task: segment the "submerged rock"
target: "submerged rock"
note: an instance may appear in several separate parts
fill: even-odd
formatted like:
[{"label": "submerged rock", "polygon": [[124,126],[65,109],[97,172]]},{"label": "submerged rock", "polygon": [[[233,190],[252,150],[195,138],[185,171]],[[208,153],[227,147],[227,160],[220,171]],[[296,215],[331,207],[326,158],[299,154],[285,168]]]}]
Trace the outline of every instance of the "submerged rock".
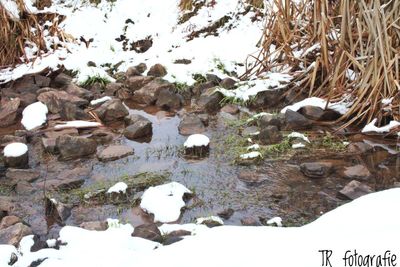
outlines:
[{"label": "submerged rock", "polygon": [[169,90],[162,90],[160,93],[156,102],[156,105],[161,108],[165,110],[178,110],[182,105],[183,100],[181,96]]},{"label": "submerged rock", "polygon": [[125,122],[129,125],[124,131],[124,136],[129,139],[132,140],[148,137],[152,137],[152,125],[151,121],[142,116],[138,115],[131,115],[125,118]]}]

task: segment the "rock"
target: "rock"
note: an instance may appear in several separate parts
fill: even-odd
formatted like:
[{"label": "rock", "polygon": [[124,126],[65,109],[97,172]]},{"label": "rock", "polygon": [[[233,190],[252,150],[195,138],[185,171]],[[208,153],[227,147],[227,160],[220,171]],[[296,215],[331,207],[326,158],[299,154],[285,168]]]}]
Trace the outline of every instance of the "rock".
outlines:
[{"label": "rock", "polygon": [[93,134],[88,138],[95,140],[97,144],[103,145],[109,143],[113,140],[114,136],[112,132],[102,129],[97,129],[91,133]]},{"label": "rock", "polygon": [[26,139],[25,137],[10,135],[5,135],[1,137],[0,138],[0,145],[2,145],[12,143],[26,143]]},{"label": "rock", "polygon": [[279,116],[271,114],[267,114],[262,116],[261,116],[258,121],[258,124],[261,129],[263,129],[269,126],[275,126],[280,130],[282,126],[282,122],[280,117],[279,119]]},{"label": "rock", "polygon": [[43,147],[45,151],[51,154],[55,154],[57,153],[56,138],[41,138],[42,144]]},{"label": "rock", "polygon": [[51,86],[56,88],[60,88],[68,85],[72,83],[73,78],[70,76],[64,73],[60,73],[55,77],[51,83]]},{"label": "rock", "polygon": [[15,189],[14,189],[17,194],[18,195],[22,196],[23,195],[31,195],[37,191],[39,190],[31,185],[33,184],[25,181],[21,181],[16,184]]},{"label": "rock", "polygon": [[177,230],[169,233],[165,236],[163,238],[163,245],[170,245],[177,242],[181,241],[183,236],[187,236],[193,234],[189,231],[183,230]]},{"label": "rock", "polygon": [[39,178],[41,174],[40,175],[40,171],[35,170],[31,169],[18,169],[8,168],[6,174],[6,178],[7,178],[14,181],[12,182],[15,183],[15,184],[21,181],[29,182],[33,182]]},{"label": "rock", "polygon": [[108,123],[117,121],[122,119],[129,114],[128,110],[119,99],[114,99],[104,103],[94,111],[97,115],[103,122]]},{"label": "rock", "polygon": [[241,135],[246,137],[249,136],[258,136],[259,134],[258,128],[255,126],[249,126],[251,127],[247,127],[242,130]]},{"label": "rock", "polygon": [[34,83],[39,87],[49,87],[51,82],[51,78],[37,74],[35,75],[33,75]]},{"label": "rock", "polygon": [[69,94],[63,91],[49,90],[51,91],[44,92],[40,94],[37,98],[39,101],[45,104],[50,112],[54,114],[59,113],[62,109],[63,105],[66,103],[71,103],[75,105],[80,106],[88,105],[88,101],[79,97],[72,95]]},{"label": "rock", "polygon": [[218,216],[225,220],[229,220],[234,213],[234,210],[230,208],[227,209],[217,213]]},{"label": "rock", "polygon": [[2,212],[6,214],[8,214],[13,210],[15,206],[14,199],[10,198],[12,197],[0,196],[0,212]]},{"label": "rock", "polygon": [[110,82],[112,83],[108,83],[106,86],[104,94],[107,96],[115,96],[117,92],[123,88],[123,84],[122,83]]},{"label": "rock", "polygon": [[11,226],[21,222],[21,219],[13,215],[9,216],[5,216],[1,221],[0,226],[0,230],[5,229]]},{"label": "rock", "polygon": [[204,83],[198,84],[194,86],[191,90],[193,95],[198,96],[199,96],[209,89],[214,88],[215,88],[215,84],[212,82],[206,82]]},{"label": "rock", "polygon": [[225,112],[233,115],[239,113],[239,111],[240,111],[238,106],[233,104],[228,104],[224,106],[221,110],[223,112]]},{"label": "rock", "polygon": [[260,183],[266,180],[266,177],[263,175],[259,173],[257,173],[253,171],[240,171],[238,175],[238,179],[246,183],[246,184],[255,185]]},{"label": "rock", "polygon": [[155,105],[165,110],[178,110],[182,105],[183,100],[181,96],[169,90],[162,90],[159,94],[158,98]]},{"label": "rock", "polygon": [[12,143],[7,145],[4,149],[3,154],[4,152],[4,164],[6,167],[23,169],[28,167],[29,165],[29,160],[28,147],[23,143]]},{"label": "rock", "polygon": [[65,222],[71,214],[71,209],[73,208],[69,206],[54,199],[52,199],[46,198],[46,211],[45,209],[46,216],[51,217],[55,220],[60,223]]},{"label": "rock", "polygon": [[6,127],[14,124],[18,121],[16,121],[18,113],[18,109],[20,105],[20,99],[18,98],[14,98],[14,99],[7,101],[5,101],[1,100],[0,115],[0,127]]},{"label": "rock", "polygon": [[35,94],[40,88],[40,86],[36,85],[35,82],[34,77],[31,75],[26,75],[21,78],[13,82],[12,87],[13,91],[22,94],[31,93]]},{"label": "rock", "polygon": [[134,151],[132,147],[120,145],[113,145],[108,147],[98,154],[98,157],[100,161],[105,162],[112,161],[123,158],[130,155],[133,155]]},{"label": "rock", "polygon": [[261,224],[256,218],[252,217],[245,217],[240,220],[242,225],[245,226],[261,226]]},{"label": "rock", "polygon": [[144,224],[134,228],[134,232],[132,234],[133,237],[138,237],[157,242],[161,243],[163,239],[161,233],[156,224]]},{"label": "rock", "polygon": [[360,153],[362,154],[367,152],[373,149],[374,148],[370,145],[366,143],[362,142],[354,142],[356,143],[351,143],[348,147],[348,151],[351,153]]},{"label": "rock", "polygon": [[136,66],[135,67],[139,72],[139,73],[143,74],[147,69],[147,65],[145,63],[141,63]]},{"label": "rock", "polygon": [[166,76],[167,75],[167,71],[165,67],[163,65],[159,64],[156,64],[152,66],[147,73],[147,76],[162,77]]},{"label": "rock", "polygon": [[255,96],[255,97],[253,101],[251,101],[250,106],[250,107],[258,109],[263,108],[271,108],[277,106],[277,105],[282,102],[280,100],[283,94],[283,90],[268,90],[260,92]]},{"label": "rock", "polygon": [[142,73],[136,68],[137,67],[132,66],[130,67],[129,67],[125,73],[126,78],[128,79],[130,77],[137,76],[141,76]]},{"label": "rock", "polygon": [[0,230],[0,244],[4,244],[13,245],[17,247],[22,238],[25,236],[33,234],[31,229],[27,226],[21,223],[17,223],[7,228]]},{"label": "rock", "polygon": [[300,165],[300,168],[304,175],[311,178],[323,178],[329,176],[333,171],[333,164],[329,162],[311,162],[309,163],[304,163]]},{"label": "rock", "polygon": [[139,90],[141,88],[151,82],[154,78],[155,77],[137,76],[133,76],[128,78],[127,78],[125,82],[125,86],[132,92]]},{"label": "rock", "polygon": [[148,83],[140,89],[134,92],[133,99],[131,99],[140,104],[152,105],[153,104],[157,101],[159,93],[163,90],[173,90],[174,85],[160,78],[157,78]]},{"label": "rock", "polygon": [[368,194],[373,192],[373,191],[369,186],[362,183],[358,181],[354,180],[348,184],[339,192],[341,196],[343,196],[349,199],[353,200],[364,195]]},{"label": "rock", "polygon": [[299,112],[301,114],[308,119],[319,121],[321,120],[324,114],[324,110],[322,108],[313,106],[305,106],[300,109]]},{"label": "rock", "polygon": [[206,74],[206,80],[209,82],[211,82],[215,84],[216,85],[220,84],[221,80],[222,81],[217,75],[211,74]]},{"label": "rock", "polygon": [[46,187],[46,188],[54,190],[67,190],[76,189],[81,187],[85,181],[82,177],[70,177],[62,179],[50,179],[46,181],[46,183],[42,182],[39,186],[42,188]]},{"label": "rock", "polygon": [[213,113],[217,112],[220,108],[220,102],[222,101],[223,97],[223,96],[220,92],[216,92],[215,89],[211,88],[206,91],[202,94],[201,95],[197,103],[197,104],[200,109],[205,111],[209,113]]},{"label": "rock", "polygon": [[104,231],[108,229],[108,225],[107,221],[92,221],[90,222],[85,222],[81,223],[79,227],[80,227],[87,230],[94,231]]},{"label": "rock", "polygon": [[192,114],[188,114],[183,117],[178,127],[179,133],[182,135],[189,135],[201,133],[205,132],[206,129],[201,119],[196,115]]},{"label": "rock", "polygon": [[19,97],[21,101],[20,108],[24,108],[33,103],[37,102],[37,98],[36,94],[30,93],[25,93],[27,94],[23,94],[19,95]]},{"label": "rock", "polygon": [[128,126],[124,131],[124,136],[129,139],[133,140],[141,138],[148,137],[152,135],[152,124],[149,120],[145,119],[147,120],[140,120]]},{"label": "rock", "polygon": [[268,145],[280,143],[282,141],[283,137],[281,133],[277,127],[272,125],[270,126],[268,126],[260,130],[259,139],[262,144],[264,144]]},{"label": "rock", "polygon": [[94,95],[91,91],[87,90],[72,83],[68,85],[67,85],[62,89],[68,93],[68,94],[73,95],[86,100],[90,101],[93,99]]},{"label": "rock", "polygon": [[200,134],[193,134],[188,137],[184,144],[185,154],[187,156],[195,157],[197,158],[201,158],[207,156],[209,153],[210,147],[209,145],[210,141],[208,137],[204,135]]},{"label": "rock", "polygon": [[220,86],[225,89],[233,89],[235,87],[236,81],[234,79],[227,77],[228,78],[224,78],[220,83]]},{"label": "rock", "polygon": [[371,174],[367,167],[363,165],[359,164],[359,165],[352,166],[350,167],[346,167],[344,171],[344,177],[349,179],[356,180],[368,180],[366,179],[370,178]]},{"label": "rock", "polygon": [[137,114],[131,114],[127,116],[124,119],[125,125],[129,126],[130,125],[134,124],[139,121],[149,121],[148,119],[141,115]]},{"label": "rock", "polygon": [[122,100],[124,100],[131,99],[133,96],[133,92],[132,92],[127,88],[123,87],[117,91],[115,95],[116,95],[116,97]]},{"label": "rock", "polygon": [[302,115],[289,109],[288,109],[285,114],[285,120],[287,129],[292,130],[302,130],[310,128],[310,127],[312,124],[309,120]]},{"label": "rock", "polygon": [[62,159],[67,160],[74,159],[78,159],[82,157],[88,156],[95,153],[97,148],[97,143],[93,140],[88,138],[65,135],[66,136],[61,136],[57,138],[56,143],[57,148],[60,153]]},{"label": "rock", "polygon": [[66,102],[62,107],[60,114],[61,119],[66,121],[79,120],[90,120],[91,118],[86,112],[74,104]]},{"label": "rock", "polygon": [[66,129],[51,131],[47,131],[44,133],[45,137],[49,138],[53,138],[55,139],[61,136],[68,135],[74,136],[78,136],[79,134],[78,130],[75,128],[66,128]]}]

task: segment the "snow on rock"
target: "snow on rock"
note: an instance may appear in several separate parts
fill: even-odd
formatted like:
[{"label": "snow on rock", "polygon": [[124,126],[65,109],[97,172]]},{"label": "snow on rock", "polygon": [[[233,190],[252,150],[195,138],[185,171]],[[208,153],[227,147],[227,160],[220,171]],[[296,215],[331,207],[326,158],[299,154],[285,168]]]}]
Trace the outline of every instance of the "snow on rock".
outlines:
[{"label": "snow on rock", "polygon": [[252,145],[247,147],[247,151],[258,150],[260,149],[260,146],[258,144],[254,144]]},{"label": "snow on rock", "polygon": [[110,96],[104,96],[104,97],[97,99],[91,101],[90,104],[90,105],[94,106],[95,105],[109,101],[112,99]]},{"label": "snow on rock", "polygon": [[63,124],[59,124],[54,127],[57,130],[59,130],[67,128],[94,128],[102,126],[102,124],[98,122],[92,122],[86,121],[76,120],[74,121],[70,121],[66,122]]},{"label": "snow on rock", "polygon": [[297,132],[293,132],[289,134],[288,137],[289,138],[296,138],[301,139],[309,143],[310,143],[309,139],[303,134]]},{"label": "snow on rock", "polygon": [[[278,227],[262,226],[258,227],[224,226],[209,228],[203,225],[160,225],[160,231],[165,234],[178,230],[192,231],[192,236],[186,236],[183,240],[167,246],[140,238],[132,237],[133,227],[129,225],[118,224],[104,231],[90,231],[75,227],[66,226],[61,229],[59,241],[65,244],[58,250],[52,248],[31,252],[26,245],[31,244],[32,236],[23,238],[23,254],[19,253],[14,247],[6,245],[0,245],[0,266],[7,266],[9,255],[14,252],[18,257],[15,267],[29,266],[33,261],[47,258],[39,265],[43,267],[64,266],[117,266],[121,267],[140,266],[187,267],[189,262],[191,267],[202,267],[209,264],[212,258],[212,266],[227,267],[258,266],[262,265],[278,267],[294,266],[299,267],[313,267],[321,266],[321,254],[317,251],[326,248],[332,249],[334,253],[330,259],[332,266],[344,266],[343,257],[347,251],[357,249],[358,254],[367,255],[383,254],[387,250],[398,254],[398,240],[400,240],[400,214],[397,206],[400,201],[400,188],[396,188],[366,195],[324,214],[317,220],[302,227]],[[343,236],[347,238],[343,243]]]},{"label": "snow on rock", "polygon": [[390,123],[384,126],[380,127],[375,126],[377,121],[377,119],[374,119],[371,123],[367,124],[362,130],[362,133],[374,132],[378,133],[382,133],[389,132],[393,129],[400,126],[400,122],[398,121],[393,121],[395,120],[390,121]]},{"label": "snow on rock", "polygon": [[194,135],[190,135],[185,142],[184,145],[185,148],[191,148],[195,147],[208,146],[210,142],[209,138],[207,136],[200,134],[192,134]]},{"label": "snow on rock", "polygon": [[13,143],[9,144],[4,148],[3,153],[5,157],[19,157],[25,154],[28,150],[28,146],[26,145],[27,144],[15,142],[17,143]]},{"label": "snow on rock", "polygon": [[333,103],[329,103],[327,107],[327,101],[317,97],[310,97],[312,98],[307,98],[303,100],[292,105],[287,106],[281,110],[281,113],[284,113],[289,109],[296,112],[302,108],[303,107],[307,106],[311,106],[320,107],[321,109],[325,109],[326,107],[335,111],[342,115],[346,113],[351,105],[353,103],[344,101],[340,102]]},{"label": "snow on rock", "polygon": [[262,158],[262,154],[260,152],[254,151],[252,152],[250,152],[245,154],[241,154],[240,157],[242,159],[247,159]]},{"label": "snow on rock", "polygon": [[21,122],[23,126],[24,126],[26,130],[32,130],[42,125],[46,122],[47,118],[48,109],[46,105],[40,102],[36,102],[34,103],[29,105],[24,109],[22,113],[23,117]]},{"label": "snow on rock", "polygon": [[174,182],[166,184],[148,188],[143,194],[140,206],[142,209],[148,213],[154,214],[154,218],[155,222],[164,222],[164,223],[177,221],[179,218],[181,213],[181,209],[185,206],[185,202],[183,201],[183,197],[185,193],[191,194],[192,192],[180,183]]},{"label": "snow on rock", "polygon": [[126,183],[122,182],[119,182],[117,183],[113,186],[108,189],[107,193],[118,193],[123,192],[121,193],[126,193],[126,191],[128,187]]},{"label": "snow on rock", "polygon": [[274,224],[279,227],[282,227],[282,218],[279,217],[275,217],[267,221],[267,225],[274,225]]}]

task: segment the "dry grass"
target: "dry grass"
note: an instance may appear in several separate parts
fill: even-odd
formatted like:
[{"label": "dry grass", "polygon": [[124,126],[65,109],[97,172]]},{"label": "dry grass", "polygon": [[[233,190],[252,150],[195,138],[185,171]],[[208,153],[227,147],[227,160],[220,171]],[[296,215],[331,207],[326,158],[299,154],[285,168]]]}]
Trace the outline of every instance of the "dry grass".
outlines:
[{"label": "dry grass", "polygon": [[[37,47],[40,52],[47,52],[44,40],[43,32],[40,26],[44,21],[52,20],[52,26],[47,29],[51,35],[57,35],[63,39],[63,35],[58,29],[58,24],[62,21],[61,17],[55,14],[33,14],[29,13],[24,4],[23,0],[16,0],[19,12],[19,18],[15,18],[10,14],[8,12],[4,6],[0,2],[0,68],[10,67],[28,60],[25,50],[26,45],[29,44]],[[46,5],[45,1],[39,1],[38,4],[42,7]]]},{"label": "dry grass", "polygon": [[[257,64],[247,71],[247,76],[260,74],[267,71],[287,70],[295,76],[294,82],[290,85],[290,89],[297,90],[299,94],[323,97],[333,102],[341,100],[345,94],[355,101],[351,108],[339,121],[346,121],[344,127],[351,124],[368,122],[377,117],[381,124],[385,124],[391,119],[400,120],[400,86],[399,82],[400,72],[399,58],[400,54],[400,1],[374,0],[362,0],[358,1],[346,0],[331,1],[325,0],[311,2],[306,0],[297,5],[290,0],[274,0],[279,12],[270,11],[267,18],[262,44],[262,51],[256,56]],[[383,109],[381,100],[393,98],[392,107]],[[350,73],[354,73],[354,79],[350,78]],[[297,51],[303,51],[300,55]]]},{"label": "dry grass", "polygon": [[194,4],[194,0],[180,0],[179,7],[181,11],[189,11],[193,9]]}]

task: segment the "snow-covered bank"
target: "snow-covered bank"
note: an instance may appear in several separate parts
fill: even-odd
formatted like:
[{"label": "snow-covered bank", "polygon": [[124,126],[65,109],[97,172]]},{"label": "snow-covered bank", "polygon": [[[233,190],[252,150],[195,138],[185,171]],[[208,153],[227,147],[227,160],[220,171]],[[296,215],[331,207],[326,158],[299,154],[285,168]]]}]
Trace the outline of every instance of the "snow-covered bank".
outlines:
[{"label": "snow-covered bank", "polygon": [[[383,254],[388,250],[395,254],[400,255],[398,243],[400,236],[400,213],[397,206],[400,201],[400,189],[392,189],[386,191],[370,194],[338,208],[322,216],[314,222],[298,228],[258,227],[222,226],[209,229],[201,225],[167,225],[160,227],[164,233],[179,229],[185,229],[196,232],[196,235],[189,236],[182,241],[166,246],[139,238],[131,237],[133,229],[130,225],[121,225],[117,224],[103,232],[90,231],[68,226],[64,227],[60,234],[60,240],[68,244],[61,246],[59,250],[51,249],[44,249],[37,252],[29,252],[30,236],[23,239],[21,251],[25,252],[14,266],[28,266],[31,261],[47,258],[40,266],[44,267],[51,266],[165,266],[177,267],[182,266],[246,266],[280,266],[313,267],[321,266],[321,260],[322,256],[319,250],[329,249],[334,251],[330,260],[333,266],[344,266],[343,257],[347,250],[356,250],[360,253],[373,255]],[[14,249],[9,246],[0,246],[0,255],[9,255]]]}]

